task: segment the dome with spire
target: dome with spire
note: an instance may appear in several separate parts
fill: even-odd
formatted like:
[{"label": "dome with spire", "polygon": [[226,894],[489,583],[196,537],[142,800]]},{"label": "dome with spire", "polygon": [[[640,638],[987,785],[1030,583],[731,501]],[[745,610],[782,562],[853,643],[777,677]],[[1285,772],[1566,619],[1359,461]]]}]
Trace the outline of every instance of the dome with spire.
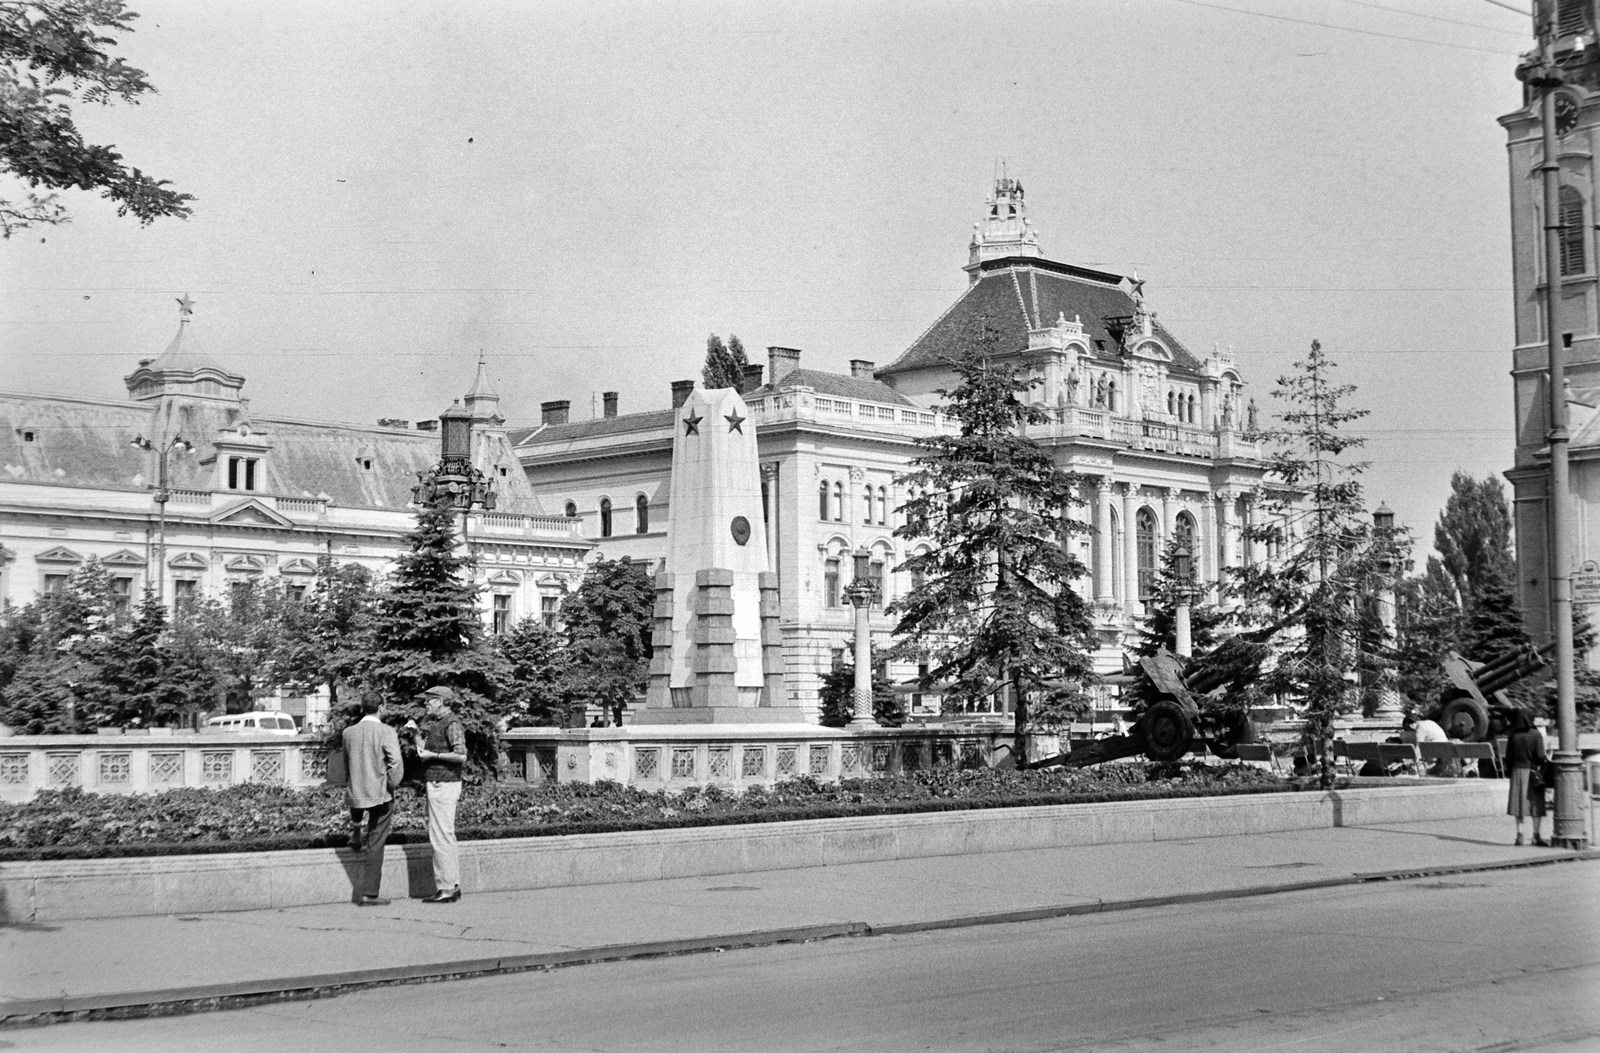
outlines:
[{"label": "dome with spire", "polygon": [[153,360],[142,360],[136,370],[124,379],[131,398],[142,401],[169,395],[178,395],[237,400],[245,378],[226,369],[206,352],[202,343],[192,331],[193,300],[186,295],[178,300],[180,308],[180,322],[178,331],[163,353]]}]

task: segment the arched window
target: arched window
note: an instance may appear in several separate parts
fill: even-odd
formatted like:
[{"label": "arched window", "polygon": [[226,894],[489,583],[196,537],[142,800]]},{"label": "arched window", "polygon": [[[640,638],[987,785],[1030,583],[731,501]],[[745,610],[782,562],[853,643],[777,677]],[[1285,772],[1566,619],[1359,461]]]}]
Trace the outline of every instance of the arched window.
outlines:
[{"label": "arched window", "polygon": [[877,521],[878,525],[886,525],[888,516],[887,505],[888,496],[886,487],[880,486],[878,489],[878,514]]},{"label": "arched window", "polygon": [[1167,395],[1167,411],[1169,415],[1177,415],[1177,397],[1174,392],[1169,391]]},{"label": "arched window", "polygon": [[1188,404],[1188,423],[1195,424],[1197,419],[1196,396],[1190,393],[1187,400]]},{"label": "arched window", "polygon": [[636,534],[646,534],[649,530],[649,502],[647,496],[641,494],[636,497]]},{"label": "arched window", "polygon": [[1562,276],[1581,274],[1586,272],[1584,205],[1582,197],[1578,191],[1570,187],[1562,187],[1559,197],[1560,247],[1560,272]]},{"label": "arched window", "polygon": [[869,484],[863,487],[863,500],[864,516],[863,523],[870,526],[873,522],[874,488]]},{"label": "arched window", "polygon": [[1199,552],[1196,546],[1196,529],[1194,519],[1186,512],[1180,512],[1175,518],[1173,533],[1174,539],[1178,546],[1187,551],[1194,562],[1190,567],[1196,567],[1199,557]]},{"label": "arched window", "polygon": [[603,498],[600,503],[600,535],[604,538],[612,537],[612,504],[609,498]]},{"label": "arched window", "polygon": [[826,522],[829,518],[829,498],[830,486],[828,480],[824,479],[819,483],[819,492],[818,496],[819,502],[819,519]]},{"label": "arched window", "polygon": [[833,520],[837,522],[843,522],[844,496],[844,492],[842,482],[835,482],[834,486],[833,503]]},{"label": "arched window", "polygon": [[1137,595],[1140,601],[1148,600],[1151,594],[1154,576],[1157,565],[1157,548],[1158,532],[1156,516],[1147,506],[1139,510],[1136,516],[1137,580]]},{"label": "arched window", "polygon": [[1107,386],[1106,408],[1110,411],[1115,412],[1117,405],[1117,388],[1115,380],[1109,380]]},{"label": "arched window", "polygon": [[577,504],[572,501],[565,502],[565,514],[567,518],[577,518],[579,514]]}]

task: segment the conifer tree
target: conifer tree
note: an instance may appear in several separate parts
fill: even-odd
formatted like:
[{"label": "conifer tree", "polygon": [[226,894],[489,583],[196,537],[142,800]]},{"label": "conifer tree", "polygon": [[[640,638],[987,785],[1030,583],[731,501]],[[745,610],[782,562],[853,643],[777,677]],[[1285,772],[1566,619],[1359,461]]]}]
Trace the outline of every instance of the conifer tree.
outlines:
[{"label": "conifer tree", "polygon": [[568,646],[568,691],[573,700],[581,705],[598,704],[613,724],[621,725],[623,710],[647,689],[652,645],[655,590],[644,565],[625,556],[617,560],[600,559],[591,564],[576,590],[562,601],[561,615]]},{"label": "conifer tree", "polygon": [[711,334],[707,340],[707,349],[702,374],[703,387],[708,390],[723,388],[737,388],[742,384],[744,371],[748,364],[745,351],[738,337],[731,334],[726,346],[717,334]]},{"label": "conifer tree", "polygon": [[1023,758],[1033,696],[1049,681],[1065,680],[1082,684],[1092,679],[1090,651],[1094,644],[1088,605],[1072,586],[1086,571],[1065,542],[1088,527],[1068,514],[1078,503],[1078,478],[1057,466],[1050,452],[1024,433],[1025,425],[1046,423],[1047,415],[1018,397],[1032,386],[1014,366],[993,360],[994,331],[986,325],[979,346],[951,364],[960,381],[954,389],[940,392],[957,432],[918,438],[922,452],[898,483],[914,493],[904,506],[906,522],[895,531],[897,537],[929,539],[930,550],[899,565],[923,582],[888,608],[898,619],[892,657],[927,663],[924,688],[947,682],[946,704],[976,701],[1009,692],[1014,709],[1015,756]]},{"label": "conifer tree", "polygon": [[[1174,537],[1164,549],[1161,562],[1152,579],[1150,597],[1145,603],[1145,613],[1139,624],[1140,636],[1133,653],[1141,657],[1153,656],[1161,649],[1176,651],[1176,613],[1180,592],[1185,586],[1179,577],[1176,563],[1180,542]],[[1192,651],[1201,655],[1216,645],[1218,632],[1226,618],[1220,609],[1197,592],[1190,591],[1190,630]],[[1194,590],[1192,582],[1187,588]]]},{"label": "conifer tree", "polygon": [[524,617],[507,632],[496,638],[495,646],[504,661],[507,679],[499,694],[515,706],[510,719],[511,726],[560,727],[570,724],[572,707],[568,682],[569,664],[564,639],[556,630],[546,627],[537,617]]},{"label": "conifer tree", "polygon": [[[829,727],[845,727],[854,717],[854,664],[838,664],[822,674],[819,694],[820,712],[819,723]],[[888,727],[897,727],[904,723],[906,716],[904,707],[888,679],[875,671],[872,679],[873,717],[879,724]]]},{"label": "conifer tree", "polygon": [[1350,690],[1361,646],[1363,600],[1377,590],[1378,566],[1359,478],[1367,463],[1344,458],[1365,441],[1343,430],[1368,412],[1347,406],[1355,387],[1334,383],[1335,364],[1314,339],[1309,355],[1295,364],[1295,374],[1281,376],[1272,395],[1284,405],[1274,416],[1277,423],[1256,434],[1270,449],[1268,476],[1273,485],[1258,500],[1268,514],[1246,529],[1245,536],[1281,553],[1281,558],[1236,570],[1231,587],[1244,602],[1242,618],[1264,624],[1282,621],[1299,629],[1282,640],[1275,668],[1263,678],[1262,689],[1295,699],[1303,707],[1305,744],[1322,754],[1321,781],[1324,788],[1333,785],[1333,720],[1355,704]]}]

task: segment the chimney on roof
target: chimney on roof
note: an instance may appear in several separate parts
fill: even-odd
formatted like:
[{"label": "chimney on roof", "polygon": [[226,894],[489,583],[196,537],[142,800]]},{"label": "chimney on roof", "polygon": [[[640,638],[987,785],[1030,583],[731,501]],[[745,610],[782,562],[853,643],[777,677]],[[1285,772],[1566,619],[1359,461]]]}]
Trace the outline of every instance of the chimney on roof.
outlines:
[{"label": "chimney on roof", "polygon": [[851,377],[859,379],[870,380],[875,379],[873,375],[875,363],[868,360],[850,359]]},{"label": "chimney on roof", "polygon": [[674,409],[682,407],[694,389],[695,383],[691,378],[690,380],[681,380],[673,382],[671,386],[672,398],[672,405]]},{"label": "chimney on roof", "polygon": [[614,418],[618,415],[618,409],[619,393],[615,391],[602,392],[603,404],[603,417],[607,419]]},{"label": "chimney on roof", "polygon": [[379,418],[377,424],[381,427],[405,430],[411,426],[408,420],[392,418]]},{"label": "chimney on roof", "polygon": [[745,365],[738,390],[741,395],[746,394],[761,387],[764,367],[756,363],[756,365]]},{"label": "chimney on roof", "polygon": [[541,403],[541,425],[562,424],[568,423],[570,400],[556,400]]},{"label": "chimney on roof", "polygon": [[801,353],[800,349],[768,346],[769,356],[769,383],[776,385],[798,368]]},{"label": "chimney on roof", "polygon": [[424,432],[433,432],[438,430],[438,419],[427,419],[425,420],[419,420],[416,424],[416,430]]}]

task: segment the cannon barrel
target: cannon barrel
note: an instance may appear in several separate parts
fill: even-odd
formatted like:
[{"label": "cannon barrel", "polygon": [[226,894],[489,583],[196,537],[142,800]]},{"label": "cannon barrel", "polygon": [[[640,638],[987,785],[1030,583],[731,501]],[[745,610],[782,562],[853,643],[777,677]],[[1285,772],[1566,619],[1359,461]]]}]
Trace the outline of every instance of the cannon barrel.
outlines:
[{"label": "cannon barrel", "polygon": [[1487,695],[1514,684],[1547,665],[1546,657],[1553,645],[1538,649],[1520,649],[1473,672],[1472,677],[1478,689]]},{"label": "cannon barrel", "polygon": [[1472,673],[1475,679],[1491,677],[1526,661],[1532,652],[1532,648],[1525,646],[1519,646],[1503,654],[1488,662],[1479,665]]}]

